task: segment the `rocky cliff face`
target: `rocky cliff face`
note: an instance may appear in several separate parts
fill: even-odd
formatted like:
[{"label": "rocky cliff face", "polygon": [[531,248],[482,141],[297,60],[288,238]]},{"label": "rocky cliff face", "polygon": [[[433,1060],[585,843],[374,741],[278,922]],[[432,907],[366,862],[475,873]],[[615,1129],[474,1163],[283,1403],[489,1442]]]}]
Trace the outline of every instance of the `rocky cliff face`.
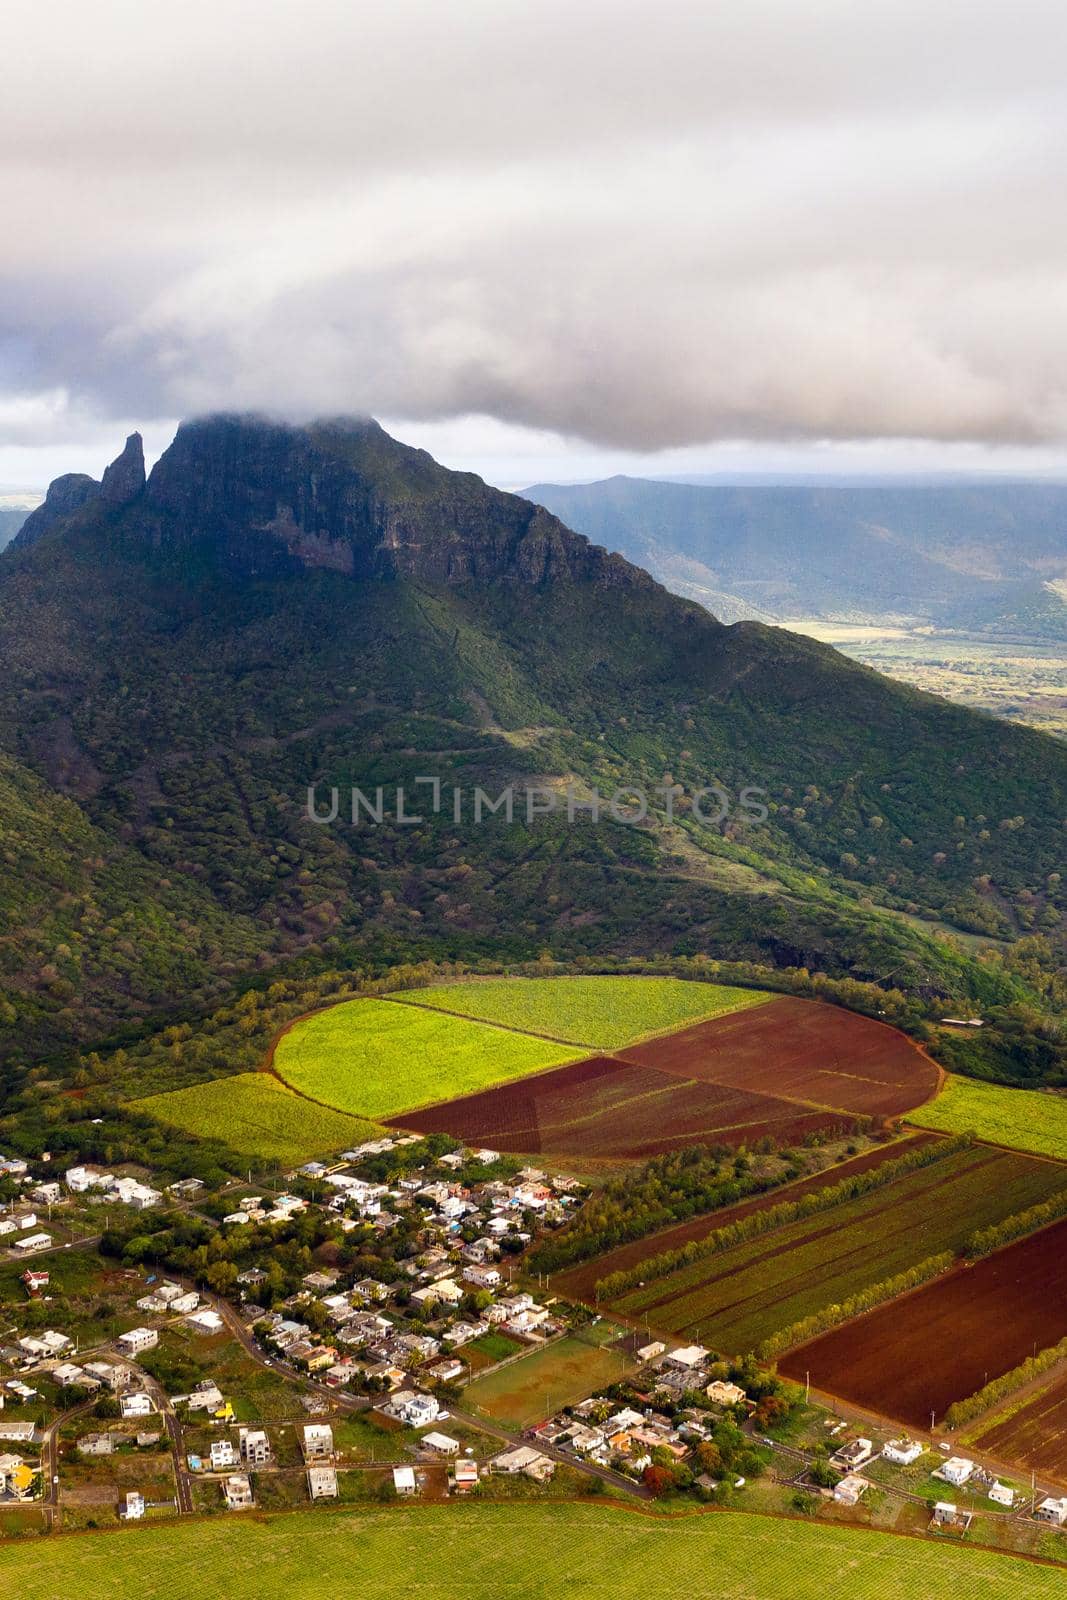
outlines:
[{"label": "rocky cliff face", "polygon": [[126,497],[126,523],[172,559],[209,553],[223,568],[237,575],[270,577],[324,567],[359,579],[407,576],[432,584],[513,582],[534,585],[565,581],[629,587],[652,587],[648,575],[568,530],[552,514],[518,497],[492,489],[474,475],[449,472],[425,453],[395,442],[374,421],[348,419],[295,428],[252,417],[219,416],[184,424],[150,476],[143,497],[137,500],[139,447],[131,454],[132,441],[104,480],[102,503],[111,484]]},{"label": "rocky cliff face", "polygon": [[126,506],[143,491],[146,483],[142,439],[140,434],[136,432],[128,437],[123,452],[106,469],[100,484],[100,503],[112,510]]},{"label": "rocky cliff face", "polygon": [[12,548],[23,548],[34,543],[58,523],[70,517],[99,495],[100,484],[87,474],[66,474],[53,481],[49,487],[45,501],[28,516],[12,542]]}]

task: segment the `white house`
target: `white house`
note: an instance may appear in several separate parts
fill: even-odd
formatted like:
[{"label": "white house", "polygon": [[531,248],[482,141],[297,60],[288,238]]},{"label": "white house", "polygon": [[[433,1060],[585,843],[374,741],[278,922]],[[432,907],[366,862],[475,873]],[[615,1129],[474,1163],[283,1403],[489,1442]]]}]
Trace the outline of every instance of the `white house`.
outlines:
[{"label": "white house", "polygon": [[140,1391],[132,1391],[120,1396],[120,1409],[123,1419],[142,1417],[152,1414],[153,1408],[151,1397],[147,1393]]},{"label": "white house", "polygon": [[52,1248],[53,1242],[52,1236],[44,1232],[37,1232],[23,1237],[15,1243],[14,1248],[24,1255]]},{"label": "white house", "polygon": [[159,1336],[157,1331],[143,1327],[138,1327],[121,1334],[115,1342],[124,1355],[134,1357],[143,1352],[154,1348],[158,1343]]},{"label": "white house", "polygon": [[239,1432],[239,1449],[242,1460],[248,1465],[261,1465],[269,1461],[270,1457],[269,1439],[265,1431],[259,1429],[241,1428]]},{"label": "white house", "polygon": [[414,1428],[424,1427],[436,1420],[440,1407],[435,1397],[427,1394],[416,1394],[404,1406],[402,1414],[405,1421]]},{"label": "white house", "polygon": [[422,1445],[437,1455],[450,1456],[457,1454],[459,1450],[459,1442],[451,1437],[439,1432],[430,1432],[423,1438]]},{"label": "white house", "polygon": [[1015,1492],[1011,1487],[1004,1485],[997,1481],[989,1488],[988,1497],[997,1504],[1010,1509],[1014,1506]]},{"label": "white house", "polygon": [[226,1479],[224,1486],[224,1498],[228,1509],[244,1509],[253,1505],[253,1497],[249,1478],[244,1475],[234,1475]]},{"label": "white house", "polygon": [[716,1403],[726,1406],[741,1404],[745,1401],[746,1395],[744,1389],[734,1383],[721,1380],[716,1380],[708,1384],[705,1391],[709,1399]]},{"label": "white house", "polygon": [[893,1464],[904,1466],[910,1465],[924,1453],[922,1445],[906,1438],[890,1441],[885,1445],[882,1452],[884,1459]]},{"label": "white house", "polygon": [[232,1443],[229,1439],[220,1439],[212,1442],[210,1448],[210,1459],[212,1470],[221,1470],[237,1465],[237,1456]]},{"label": "white house", "polygon": [[393,1484],[395,1492],[400,1496],[409,1496],[417,1493],[417,1484],[414,1468],[410,1466],[397,1466],[392,1469]]},{"label": "white house", "polygon": [[851,1474],[840,1480],[834,1489],[833,1494],[834,1500],[847,1505],[856,1505],[868,1487],[866,1480],[859,1476]]},{"label": "white house", "polygon": [[337,1476],[334,1466],[320,1465],[310,1465],[307,1469],[309,1496],[313,1502],[321,1499],[336,1498],[338,1493]]},{"label": "white house", "polygon": [[669,1352],[664,1358],[664,1364],[670,1366],[685,1370],[691,1370],[703,1364],[709,1358],[709,1351],[698,1345],[691,1345]]},{"label": "white house", "polygon": [[131,1520],[143,1518],[145,1510],[145,1504],[142,1495],[136,1491],[129,1491],[126,1496],[124,1516],[126,1520]]},{"label": "white house", "polygon": [[1036,1519],[1061,1527],[1067,1520],[1067,1497],[1056,1499],[1050,1497],[1045,1499],[1035,1510],[1034,1515]]},{"label": "white house", "polygon": [[303,1451],[306,1462],[319,1461],[332,1459],[334,1452],[334,1440],[331,1426],[327,1424],[308,1424],[303,1427]]},{"label": "white house", "polygon": [[957,1487],[964,1485],[969,1480],[975,1469],[975,1463],[967,1458],[953,1457],[946,1461],[933,1475]]}]

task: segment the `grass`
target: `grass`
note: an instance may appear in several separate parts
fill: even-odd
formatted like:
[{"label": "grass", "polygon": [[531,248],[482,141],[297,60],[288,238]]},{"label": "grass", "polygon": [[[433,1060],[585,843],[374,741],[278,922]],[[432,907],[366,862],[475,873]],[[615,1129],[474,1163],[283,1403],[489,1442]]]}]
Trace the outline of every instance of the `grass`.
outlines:
[{"label": "grass", "polygon": [[620,1351],[590,1342],[587,1337],[566,1336],[478,1379],[465,1390],[464,1404],[480,1410],[499,1423],[518,1429],[529,1427],[559,1410],[620,1379],[634,1367],[632,1361]]},{"label": "grass", "polygon": [[908,1116],[908,1120],[916,1125],[949,1132],[972,1132],[981,1139],[1041,1155],[1067,1160],[1067,1098],[1052,1094],[994,1084],[950,1074],[941,1096]]},{"label": "grass", "polygon": [[380,1129],[365,1120],[301,1099],[268,1073],[243,1073],[136,1101],[137,1108],[196,1137],[218,1138],[238,1154],[292,1165],[357,1144],[380,1133]]},{"label": "grass", "polygon": [[57,1595],[77,1595],[80,1600],[181,1600],[203,1590],[205,1574],[216,1572],[229,1600],[308,1600],[351,1591],[354,1573],[367,1592],[389,1595],[404,1591],[418,1600],[498,1600],[541,1600],[550,1595],[595,1600],[629,1600],[650,1594],[714,1594],[721,1600],[822,1600],[830,1593],[848,1594],[850,1600],[898,1600],[901,1595],[966,1594],[976,1600],[1051,1600],[1064,1594],[1064,1571],[947,1541],[902,1539],[864,1529],[713,1512],[676,1521],[590,1504],[469,1504],[217,1518],[99,1535],[16,1542],[4,1551],[5,1586],[21,1600],[54,1600]]},{"label": "grass", "polygon": [[403,992],[398,998],[600,1050],[620,1048],[644,1037],[765,1002],[775,997],[756,991],[669,978],[665,977],[573,977],[488,979]]},{"label": "grass", "polygon": [[385,1000],[357,999],[321,1011],[294,1026],[278,1043],[273,1064],[281,1077],[303,1093],[346,1112],[380,1119],[472,1092],[571,1061],[582,1053],[579,1049],[484,1026],[475,1022]]},{"label": "grass", "polygon": [[652,1327],[695,1337],[739,1356],[755,1349],[770,1334],[905,1270],[927,1257],[960,1248],[974,1231],[1036,1203],[1067,1183],[1067,1172],[1027,1158],[976,1147],[899,1179],[890,1186],[703,1259],[627,1292],[612,1305],[630,1317],[648,1320]]}]

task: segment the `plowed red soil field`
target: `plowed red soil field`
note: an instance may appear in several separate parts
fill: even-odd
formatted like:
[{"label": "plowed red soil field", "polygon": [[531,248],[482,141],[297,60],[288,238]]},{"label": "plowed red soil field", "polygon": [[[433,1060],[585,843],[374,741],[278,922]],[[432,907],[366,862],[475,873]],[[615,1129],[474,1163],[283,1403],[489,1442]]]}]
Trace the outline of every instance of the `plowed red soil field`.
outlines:
[{"label": "plowed red soil field", "polygon": [[870,1115],[898,1116],[929,1099],[939,1087],[940,1070],[901,1033],[881,1023],[834,1006],[796,998],[781,998],[749,1011],[729,1014],[617,1052],[619,1059],[685,1078],[798,1100],[810,1106]]},{"label": "plowed red soil field", "polygon": [[739,1145],[769,1136],[785,1144],[834,1121],[823,1112],[774,1097],[683,1078],[601,1056],[390,1119],[398,1126],[422,1133],[445,1131],[471,1144],[512,1152],[623,1158],[646,1157],[694,1143]]},{"label": "plowed red soil field", "polygon": [[396,1125],[422,1133],[444,1131],[470,1142],[508,1151],[618,1160],[647,1157],[693,1143],[749,1144],[768,1136],[785,1145],[809,1132],[848,1127],[856,1116],[896,1117],[926,1101],[939,1087],[939,1069],[897,1030],[833,1006],[788,997],[691,1027],[608,1056],[598,1056],[391,1119]]},{"label": "plowed red soil field", "polygon": [[627,1270],[653,1255],[673,1250],[750,1214],[798,1199],[807,1193],[828,1187],[847,1177],[871,1170],[931,1142],[931,1136],[922,1134],[896,1140],[805,1178],[711,1213],[703,1213],[688,1220],[618,1247],[553,1278],[554,1290],[566,1298],[595,1299],[596,1282],[615,1272]]},{"label": "plowed red soil field", "polygon": [[1014,1414],[977,1435],[974,1440],[976,1448],[1011,1466],[1055,1479],[1060,1485],[1067,1485],[1067,1376],[1039,1392]]},{"label": "plowed red soil field", "polygon": [[785,1375],[803,1382],[807,1372],[814,1386],[841,1399],[916,1427],[928,1427],[932,1412],[940,1421],[949,1405],[972,1394],[1034,1353],[1067,1337],[1067,1219],[966,1267],[961,1267],[905,1297],[885,1305],[790,1352],[777,1363]]}]

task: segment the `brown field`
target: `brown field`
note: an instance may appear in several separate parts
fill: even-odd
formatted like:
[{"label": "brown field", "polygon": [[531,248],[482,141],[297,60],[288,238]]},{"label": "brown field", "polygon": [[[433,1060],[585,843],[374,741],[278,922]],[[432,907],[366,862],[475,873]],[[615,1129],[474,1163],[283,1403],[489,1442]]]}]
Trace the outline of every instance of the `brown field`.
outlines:
[{"label": "brown field", "polygon": [[390,1119],[397,1125],[420,1133],[443,1131],[472,1144],[512,1152],[621,1158],[647,1157],[694,1143],[739,1145],[767,1137],[786,1144],[808,1131],[829,1126],[835,1118],[783,1099],[683,1078],[598,1055],[552,1071]]},{"label": "brown field", "polygon": [[611,1159],[647,1157],[693,1143],[751,1144],[767,1136],[783,1144],[848,1123],[857,1116],[896,1117],[929,1099],[939,1084],[939,1069],[898,1031],[831,1005],[786,998],[703,1023],[610,1055],[600,1055],[390,1119],[399,1126],[423,1133],[444,1131],[470,1142],[511,1152]]},{"label": "brown field", "polygon": [[930,1136],[921,1134],[909,1138],[899,1139],[837,1164],[820,1172],[711,1213],[703,1213],[688,1220],[620,1246],[553,1278],[554,1291],[572,1299],[594,1299],[596,1282],[614,1272],[628,1270],[650,1256],[672,1250],[753,1213],[800,1198],[806,1193],[828,1187],[847,1177],[876,1168],[930,1142]]},{"label": "brown field", "polygon": [[974,1447],[1009,1465],[1052,1478],[1067,1486],[1067,1375],[1037,1394],[1012,1415],[973,1436]]},{"label": "brown field", "polygon": [[967,1267],[961,1267],[903,1298],[887,1304],[790,1352],[777,1363],[784,1374],[802,1382],[808,1372],[813,1386],[840,1399],[913,1426],[927,1427],[932,1413],[940,1420],[950,1404],[974,1393],[1033,1354],[1067,1336],[1067,1218]]},{"label": "brown field", "polygon": [[726,1015],[618,1052],[621,1060],[685,1078],[790,1099],[815,1108],[870,1115],[899,1116],[930,1098],[941,1083],[939,1069],[905,1036],[893,1028],[834,1006],[796,998],[778,998],[756,1009]]}]

